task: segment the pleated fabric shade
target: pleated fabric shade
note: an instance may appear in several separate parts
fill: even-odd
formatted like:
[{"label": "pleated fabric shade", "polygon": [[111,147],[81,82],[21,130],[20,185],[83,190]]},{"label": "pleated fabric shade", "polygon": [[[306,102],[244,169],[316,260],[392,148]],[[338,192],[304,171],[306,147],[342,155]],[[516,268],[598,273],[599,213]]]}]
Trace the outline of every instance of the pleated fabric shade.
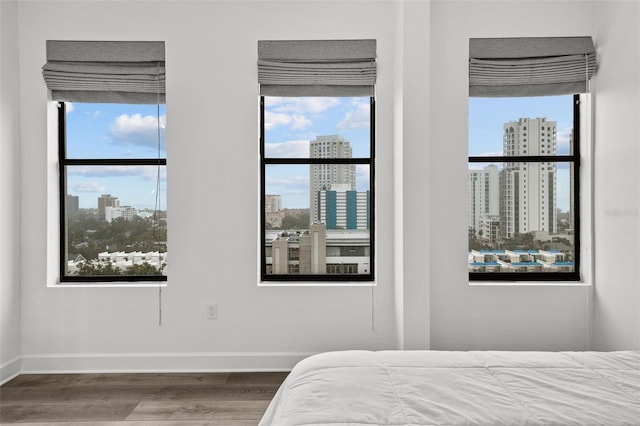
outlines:
[{"label": "pleated fabric shade", "polygon": [[60,41],[48,40],[46,45],[47,51],[47,61],[43,67],[43,75],[46,85],[52,92],[53,100],[100,103],[156,104],[165,102],[165,55],[164,42],[152,41]]},{"label": "pleated fabric shade", "polygon": [[534,37],[530,38],[474,38],[469,40],[469,97],[504,97],[543,96],[582,93],[588,92],[588,83],[596,69],[596,61],[595,48],[591,37]]},{"label": "pleated fabric shade", "polygon": [[258,41],[258,81],[260,85],[260,94],[266,96],[373,96],[376,79],[376,40],[266,40]]}]

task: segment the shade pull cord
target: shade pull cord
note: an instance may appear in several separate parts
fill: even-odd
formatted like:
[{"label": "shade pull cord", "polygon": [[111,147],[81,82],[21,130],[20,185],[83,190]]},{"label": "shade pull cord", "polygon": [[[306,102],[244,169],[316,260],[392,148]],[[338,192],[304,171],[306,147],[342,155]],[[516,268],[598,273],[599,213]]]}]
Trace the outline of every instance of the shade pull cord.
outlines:
[{"label": "shade pull cord", "polygon": [[[158,238],[159,211],[160,195],[160,175],[161,171],[160,164],[158,161],[157,167],[156,179],[154,219],[153,223],[154,231],[154,237],[156,240],[156,245],[158,248],[158,274],[162,275],[162,260],[160,242]],[[160,114],[160,62],[157,63],[156,86],[156,108],[157,130],[156,134],[157,140],[157,156],[158,160],[161,158],[161,153]],[[158,282],[158,325],[162,327],[162,282]]]}]

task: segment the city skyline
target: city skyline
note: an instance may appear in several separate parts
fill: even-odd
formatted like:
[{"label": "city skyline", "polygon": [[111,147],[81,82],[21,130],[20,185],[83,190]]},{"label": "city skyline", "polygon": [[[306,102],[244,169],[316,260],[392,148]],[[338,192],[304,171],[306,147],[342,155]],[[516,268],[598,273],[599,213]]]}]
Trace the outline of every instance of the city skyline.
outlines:
[{"label": "city skyline", "polygon": [[483,170],[468,170],[469,213],[469,226],[476,236],[494,243],[501,238],[511,238],[515,235],[539,231],[556,234],[558,230],[557,197],[557,168],[555,162],[509,162],[508,157],[534,155],[556,155],[557,137],[557,123],[543,118],[530,118],[522,117],[515,121],[511,121],[503,124],[503,154],[506,160],[500,169],[494,165],[485,166]]}]

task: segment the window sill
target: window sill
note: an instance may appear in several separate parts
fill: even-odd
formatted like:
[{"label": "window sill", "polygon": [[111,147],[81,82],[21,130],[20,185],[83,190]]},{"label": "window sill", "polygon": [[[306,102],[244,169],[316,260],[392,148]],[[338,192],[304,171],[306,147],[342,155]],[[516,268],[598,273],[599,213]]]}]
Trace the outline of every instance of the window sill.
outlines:
[{"label": "window sill", "polygon": [[470,281],[468,286],[488,286],[492,287],[496,286],[501,287],[591,287],[593,284],[577,281]]},{"label": "window sill", "polygon": [[377,287],[377,282],[357,282],[353,281],[349,282],[314,281],[305,282],[287,281],[258,281],[258,287]]},{"label": "window sill", "polygon": [[150,288],[167,287],[167,281],[157,282],[128,282],[122,281],[120,282],[78,282],[76,283],[68,282],[49,284],[47,288]]}]

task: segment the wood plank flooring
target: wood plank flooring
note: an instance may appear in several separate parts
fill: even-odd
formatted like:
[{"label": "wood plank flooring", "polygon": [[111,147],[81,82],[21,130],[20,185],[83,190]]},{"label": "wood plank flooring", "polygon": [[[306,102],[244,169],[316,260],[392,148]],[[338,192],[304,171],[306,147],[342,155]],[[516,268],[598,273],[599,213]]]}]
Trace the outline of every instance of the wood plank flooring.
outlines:
[{"label": "wood plank flooring", "polygon": [[226,426],[256,426],[287,373],[200,373],[172,374],[81,374],[21,375],[0,387],[0,424],[38,425],[109,426],[193,426],[197,425]]}]

